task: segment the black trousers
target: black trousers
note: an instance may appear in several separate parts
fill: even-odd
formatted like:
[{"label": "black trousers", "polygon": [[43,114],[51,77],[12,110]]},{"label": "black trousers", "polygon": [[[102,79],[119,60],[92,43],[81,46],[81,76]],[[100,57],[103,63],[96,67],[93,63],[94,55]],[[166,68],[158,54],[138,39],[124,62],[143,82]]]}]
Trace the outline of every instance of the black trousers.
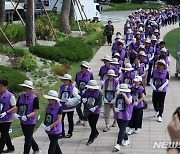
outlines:
[{"label": "black trousers", "polygon": [[159,110],[159,115],[157,116],[161,116],[161,118],[164,110],[164,104],[166,93],[167,92],[157,92],[153,91],[152,99],[154,108],[157,113]]},{"label": "black trousers", "polygon": [[131,120],[129,122],[128,127],[133,128],[135,128],[136,131],[138,128],[142,128],[142,124],[143,112],[143,108],[134,108],[133,111]]},{"label": "black trousers", "polygon": [[5,145],[6,144],[8,149],[13,150],[14,150],[14,146],[12,144],[11,139],[9,135],[9,131],[11,123],[12,122],[3,122],[5,123],[0,123],[0,131],[1,135],[0,142],[0,154],[2,153]]},{"label": "black trousers", "polygon": [[69,111],[71,112],[63,112],[62,119],[62,133],[60,134],[65,135],[64,122],[65,115],[67,114],[68,124],[68,134],[71,134],[72,135],[74,128],[74,120],[73,122],[74,111]]},{"label": "black trousers", "polygon": [[128,125],[129,121],[127,120],[118,119],[117,121],[119,129],[119,131],[117,143],[118,144],[122,145],[122,140],[125,139],[123,140],[128,140],[128,137],[126,133],[126,128]]},{"label": "black trousers", "polygon": [[38,145],[34,139],[33,137],[33,133],[35,125],[27,125],[21,124],[22,130],[25,137],[24,151],[23,154],[29,154],[30,152],[31,146],[33,150],[34,151],[39,151],[39,149]]},{"label": "black trousers", "polygon": [[62,152],[58,143],[59,134],[56,134],[52,135],[48,135],[50,142],[49,149],[48,150],[48,154],[62,154]]},{"label": "black trousers", "polygon": [[99,132],[98,132],[96,127],[98,119],[99,119],[99,114],[90,114],[88,117],[89,126],[91,127],[91,132],[89,137],[89,141],[93,141],[94,140],[96,136]]},{"label": "black trousers", "polygon": [[112,35],[107,35],[107,40],[108,44],[111,44],[112,42]]},{"label": "black trousers", "polygon": [[151,63],[149,63],[149,66],[147,78],[147,84],[149,84],[151,77],[152,68],[153,64]]}]

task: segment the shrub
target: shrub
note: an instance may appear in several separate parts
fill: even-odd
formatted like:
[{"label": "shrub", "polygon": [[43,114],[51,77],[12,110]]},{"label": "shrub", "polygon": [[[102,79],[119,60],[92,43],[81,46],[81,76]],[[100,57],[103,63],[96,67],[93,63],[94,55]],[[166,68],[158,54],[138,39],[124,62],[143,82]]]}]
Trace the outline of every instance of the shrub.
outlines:
[{"label": "shrub", "polygon": [[20,92],[22,89],[19,85],[19,84],[25,82],[23,81],[29,79],[23,74],[19,72],[18,71],[8,67],[2,66],[0,66],[0,80],[4,79],[8,80],[9,83],[8,88],[11,92],[16,93],[16,92]]},{"label": "shrub", "polygon": [[66,65],[68,64],[64,65],[55,65],[51,67],[52,71],[58,75],[62,76],[68,72],[71,67],[69,66],[71,65]]},{"label": "shrub", "polygon": [[[11,42],[25,41],[24,40],[26,39],[25,32],[25,26],[21,24],[12,24],[8,26],[5,32],[6,35]],[[0,36],[0,42],[5,43],[7,43],[6,38],[5,40],[4,35],[3,37],[1,33]],[[2,29],[6,28],[4,27],[6,26],[2,26]]]},{"label": "shrub", "polygon": [[19,64],[19,68],[26,71],[32,71],[36,69],[37,68],[37,64],[36,59],[33,55],[29,54],[28,54],[24,56],[20,59]]},{"label": "shrub", "polygon": [[65,60],[71,62],[76,62],[84,60],[89,58],[92,57],[93,53],[93,52],[90,46],[86,44],[81,40],[76,38],[69,37],[64,40],[60,42],[58,42],[55,46],[51,47],[47,46],[38,46],[30,47],[30,52],[40,57],[41,57],[59,62],[63,60]]}]

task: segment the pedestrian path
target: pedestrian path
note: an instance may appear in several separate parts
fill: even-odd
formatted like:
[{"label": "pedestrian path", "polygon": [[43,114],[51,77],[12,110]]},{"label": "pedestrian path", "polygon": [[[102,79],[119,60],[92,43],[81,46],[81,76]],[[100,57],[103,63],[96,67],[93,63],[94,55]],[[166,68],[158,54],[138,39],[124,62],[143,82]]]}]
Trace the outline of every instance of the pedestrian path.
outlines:
[{"label": "pedestrian path", "polygon": [[[154,142],[163,141],[170,141],[166,127],[170,120],[171,120],[171,116],[177,106],[180,106],[179,102],[180,98],[179,92],[180,90],[180,79],[173,77],[175,72],[175,59],[171,57],[171,68],[170,66],[171,76],[170,83],[165,103],[165,109],[162,123],[158,123],[154,117],[154,112],[151,100],[151,96],[152,90],[147,86],[147,91],[146,100],[148,103],[148,109],[144,110],[143,124],[143,128],[140,134],[134,135],[129,136],[131,143],[128,147],[123,147],[119,153],[124,154],[164,154],[166,150],[164,149],[157,149],[153,148]],[[118,133],[118,127],[113,128],[107,133],[102,132],[104,127],[103,110],[102,106],[102,112],[99,119],[97,127],[100,133],[100,135],[95,141],[92,145],[88,146],[85,145],[89,136],[90,130],[89,126],[85,127],[81,126],[75,126],[74,135],[69,139],[63,139],[59,140],[61,149],[64,154],[108,154],[112,153],[112,150],[116,141],[116,137]],[[98,73],[100,66],[104,64],[100,60],[103,56],[103,55],[107,54],[111,55],[110,46],[104,45],[99,50],[94,57],[90,62],[91,70],[94,74],[95,79],[99,81]],[[35,132],[34,136],[40,147],[42,154],[47,154],[47,150],[49,145],[49,141],[43,129],[41,127]],[[23,154],[23,149],[24,139],[22,136],[17,138],[13,139],[13,143],[16,149],[15,154]],[[175,28],[179,25],[172,25],[161,29],[161,34],[163,37],[166,33]],[[119,31],[123,33],[124,21],[114,24],[115,32]],[[74,122],[78,120],[77,114],[75,114]],[[111,123],[113,120],[111,117]],[[65,128],[67,125],[65,122]]]}]

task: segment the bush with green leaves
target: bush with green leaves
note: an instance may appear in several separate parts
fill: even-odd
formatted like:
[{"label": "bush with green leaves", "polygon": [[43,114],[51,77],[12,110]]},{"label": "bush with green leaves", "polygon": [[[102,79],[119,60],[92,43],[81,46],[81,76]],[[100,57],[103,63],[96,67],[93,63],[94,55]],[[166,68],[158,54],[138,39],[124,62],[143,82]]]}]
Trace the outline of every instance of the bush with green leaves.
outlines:
[{"label": "bush with green leaves", "polygon": [[19,84],[24,82],[24,80],[28,80],[28,77],[27,77],[23,74],[16,70],[8,67],[2,66],[0,66],[0,80],[5,79],[7,80],[9,84],[8,87],[9,90],[14,93],[20,92],[22,89],[19,85]]},{"label": "bush with green leaves", "polygon": [[51,47],[47,46],[38,46],[30,47],[30,52],[40,57],[46,58],[47,59],[54,60],[58,62],[65,61],[65,60],[70,62],[68,63],[74,62],[78,62],[89,58],[93,56],[93,52],[90,46],[86,44],[80,39],[69,37],[64,40],[60,42],[58,42],[55,46]]},{"label": "bush with green leaves", "polygon": [[18,65],[20,69],[27,71],[32,71],[36,69],[37,67],[37,62],[35,57],[31,54],[28,54],[26,55],[21,58],[20,57],[19,64]]}]

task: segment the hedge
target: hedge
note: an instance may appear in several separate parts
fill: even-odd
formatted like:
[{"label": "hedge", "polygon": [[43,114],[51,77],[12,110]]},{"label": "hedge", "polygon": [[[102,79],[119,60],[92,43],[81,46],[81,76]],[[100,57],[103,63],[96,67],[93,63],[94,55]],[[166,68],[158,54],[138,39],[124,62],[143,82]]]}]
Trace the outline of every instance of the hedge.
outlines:
[{"label": "hedge", "polygon": [[23,74],[14,69],[8,67],[2,66],[0,66],[0,80],[5,79],[8,81],[9,85],[8,84],[8,88],[11,92],[16,93],[22,91],[22,89],[19,85],[19,84],[25,82],[23,81],[29,79]]},{"label": "hedge", "polygon": [[72,62],[76,62],[84,60],[89,58],[93,56],[93,52],[90,46],[86,44],[80,39],[69,37],[64,40],[60,42],[58,42],[55,46],[51,47],[47,46],[38,46],[30,47],[30,52],[40,57],[48,59],[58,61],[56,62],[69,61],[70,63]]}]

